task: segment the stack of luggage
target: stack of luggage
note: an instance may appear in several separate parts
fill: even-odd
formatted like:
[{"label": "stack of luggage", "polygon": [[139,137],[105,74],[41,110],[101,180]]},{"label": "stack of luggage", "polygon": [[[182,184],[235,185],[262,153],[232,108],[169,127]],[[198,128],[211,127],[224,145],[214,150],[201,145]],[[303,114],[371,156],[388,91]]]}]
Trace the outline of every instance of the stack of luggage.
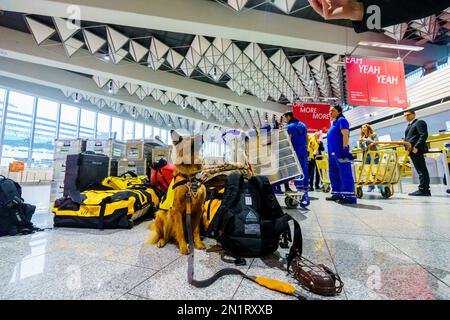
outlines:
[{"label": "stack of luggage", "polygon": [[119,177],[108,177],[109,169],[109,157],[91,152],[85,152],[77,155],[68,155],[64,184],[64,197],[55,201],[52,211],[55,215],[54,222],[54,227],[91,228],[105,229],[122,228],[132,228],[135,220],[149,213],[154,213],[159,203],[159,198],[157,192],[152,186],[147,176],[138,176],[133,173],[126,173]]}]

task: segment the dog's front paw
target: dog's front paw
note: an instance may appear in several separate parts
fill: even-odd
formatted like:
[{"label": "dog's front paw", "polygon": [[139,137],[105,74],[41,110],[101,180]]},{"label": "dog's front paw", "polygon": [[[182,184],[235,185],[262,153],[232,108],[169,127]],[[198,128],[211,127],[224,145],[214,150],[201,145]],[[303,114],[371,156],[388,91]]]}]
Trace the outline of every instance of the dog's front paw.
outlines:
[{"label": "dog's front paw", "polygon": [[195,248],[199,250],[202,250],[206,248],[205,244],[201,241],[198,241],[194,243]]},{"label": "dog's front paw", "polygon": [[181,254],[186,255],[188,255],[190,252],[187,246],[185,245],[180,245],[179,247]]},{"label": "dog's front paw", "polygon": [[166,241],[164,239],[160,239],[157,243],[157,247],[160,248],[164,247],[166,245]]}]

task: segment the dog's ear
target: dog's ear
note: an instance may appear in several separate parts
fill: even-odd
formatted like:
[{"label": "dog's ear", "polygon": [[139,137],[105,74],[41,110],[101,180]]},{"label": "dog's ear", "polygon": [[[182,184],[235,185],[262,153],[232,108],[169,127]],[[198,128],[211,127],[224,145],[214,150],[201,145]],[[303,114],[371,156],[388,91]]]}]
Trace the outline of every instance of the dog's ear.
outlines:
[{"label": "dog's ear", "polygon": [[175,145],[175,146],[182,141],[183,138],[182,137],[177,131],[172,129],[170,132],[172,140],[173,145]]}]

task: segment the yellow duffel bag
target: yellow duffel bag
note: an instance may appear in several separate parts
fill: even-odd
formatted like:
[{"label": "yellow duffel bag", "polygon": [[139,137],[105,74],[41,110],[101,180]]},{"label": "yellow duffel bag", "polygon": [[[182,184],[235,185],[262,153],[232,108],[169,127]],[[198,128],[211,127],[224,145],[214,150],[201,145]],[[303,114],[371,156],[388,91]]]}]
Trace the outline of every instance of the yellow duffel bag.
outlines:
[{"label": "yellow duffel bag", "polygon": [[129,190],[97,190],[87,191],[80,193],[80,201],[75,201],[70,197],[64,197],[55,201],[52,211],[55,214],[54,219],[54,227],[85,228],[112,229],[117,228],[131,228],[133,225],[133,221],[149,212],[154,212],[157,205],[154,201],[154,196],[151,192],[142,189],[131,189]]},{"label": "yellow duffel bag", "polygon": [[149,178],[145,175],[139,176],[132,172],[128,172],[118,177],[111,176],[104,179],[102,183],[103,186],[108,187],[114,190],[140,189],[146,189],[151,186]]},{"label": "yellow duffel bag", "polygon": [[205,202],[203,206],[202,218],[202,222],[204,230],[207,231],[210,224],[218,210],[222,202],[223,195],[225,190],[224,188],[207,188],[207,194]]}]

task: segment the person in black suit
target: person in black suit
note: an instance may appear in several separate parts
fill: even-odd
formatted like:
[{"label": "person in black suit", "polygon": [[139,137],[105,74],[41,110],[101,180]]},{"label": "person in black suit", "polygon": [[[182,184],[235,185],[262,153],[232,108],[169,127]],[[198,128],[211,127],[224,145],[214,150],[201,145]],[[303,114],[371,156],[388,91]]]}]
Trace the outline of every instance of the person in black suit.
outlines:
[{"label": "person in black suit", "polygon": [[380,28],[382,28],[413,20],[424,18],[437,13],[441,12],[450,6],[450,0],[308,0],[313,9],[326,20],[339,19],[346,19],[351,20],[355,31],[359,33],[368,31],[373,29],[368,22],[373,23],[371,6],[376,5],[380,10]]},{"label": "person in black suit", "polygon": [[428,152],[428,147],[426,142],[428,135],[427,125],[425,121],[416,119],[416,115],[414,111],[408,110],[404,112],[405,120],[409,123],[405,133],[405,141],[411,143],[412,149],[410,153],[410,157],[419,176],[420,183],[418,191],[408,194],[412,196],[431,196],[430,189],[430,177],[426,166],[424,154]]}]

